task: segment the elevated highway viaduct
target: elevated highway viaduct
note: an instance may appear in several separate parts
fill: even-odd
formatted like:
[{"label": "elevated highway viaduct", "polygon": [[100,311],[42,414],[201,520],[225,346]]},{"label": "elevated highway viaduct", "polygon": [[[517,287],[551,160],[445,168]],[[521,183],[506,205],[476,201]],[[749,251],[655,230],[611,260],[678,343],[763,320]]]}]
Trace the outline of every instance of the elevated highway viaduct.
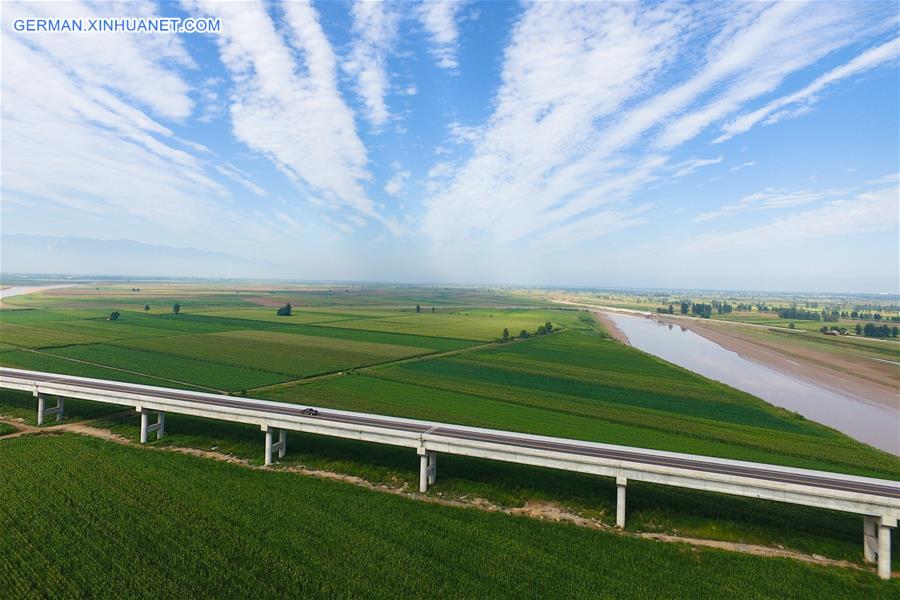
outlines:
[{"label": "elevated highway viaduct", "polygon": [[638,481],[776,501],[855,513],[864,516],[863,538],[864,558],[877,564],[880,578],[890,578],[890,535],[900,516],[900,482],[836,473],[543,436],[312,407],[269,401],[0,367],[0,387],[31,392],[36,397],[39,424],[49,416],[62,419],[66,397],[132,407],[140,414],[142,444],[152,432],[159,438],[165,434],[165,413],[174,413],[256,425],[265,433],[265,464],[271,464],[274,456],[283,457],[287,449],[287,430],[414,448],[420,457],[420,490],[424,493],[437,478],[437,454],[446,453],[579,472],[614,478],[617,485],[617,526],[625,527],[627,482]]}]

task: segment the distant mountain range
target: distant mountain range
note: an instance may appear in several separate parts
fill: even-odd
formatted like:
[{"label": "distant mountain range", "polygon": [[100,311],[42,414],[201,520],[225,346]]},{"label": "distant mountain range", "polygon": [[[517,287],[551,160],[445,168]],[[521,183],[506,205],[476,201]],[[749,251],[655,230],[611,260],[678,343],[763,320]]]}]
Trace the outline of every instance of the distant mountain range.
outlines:
[{"label": "distant mountain range", "polygon": [[257,278],[288,278],[293,275],[288,267],[199,249],[146,244],[129,240],[104,240],[75,237],[59,237],[3,233],[0,237],[0,273],[46,273],[80,275],[114,275],[148,277]]}]

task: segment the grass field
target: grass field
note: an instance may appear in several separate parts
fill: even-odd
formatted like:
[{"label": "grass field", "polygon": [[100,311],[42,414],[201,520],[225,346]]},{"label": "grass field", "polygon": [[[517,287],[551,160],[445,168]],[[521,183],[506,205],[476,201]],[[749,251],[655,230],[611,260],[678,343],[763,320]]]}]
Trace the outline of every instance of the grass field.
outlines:
[{"label": "grass field", "polygon": [[417,347],[311,336],[273,331],[250,331],[181,336],[175,346],[166,337],[118,343],[122,346],[185,357],[207,358],[235,366],[244,366],[299,377],[378,363],[422,354],[430,350]]},{"label": "grass field", "polygon": [[516,336],[523,330],[533,333],[541,325],[549,321],[555,326],[569,324],[573,321],[575,312],[517,309],[496,310],[490,309],[467,309],[449,313],[413,312],[402,316],[349,320],[333,323],[332,326],[344,328],[455,338],[477,341],[489,341],[499,339],[505,327],[509,330],[510,335]]},{"label": "grass field", "polygon": [[[346,485],[283,473],[262,472],[187,456],[153,452],[70,435],[0,440],[0,542],[0,571],[5,572],[4,590],[13,597],[235,597],[289,595],[293,597],[599,597],[707,598],[726,594],[733,598],[784,597],[786,583],[795,598],[895,598],[898,582],[881,583],[870,573],[828,569],[781,559],[770,559],[640,540],[569,526],[415,502]],[[47,486],[47,473],[52,473],[53,486]]]}]

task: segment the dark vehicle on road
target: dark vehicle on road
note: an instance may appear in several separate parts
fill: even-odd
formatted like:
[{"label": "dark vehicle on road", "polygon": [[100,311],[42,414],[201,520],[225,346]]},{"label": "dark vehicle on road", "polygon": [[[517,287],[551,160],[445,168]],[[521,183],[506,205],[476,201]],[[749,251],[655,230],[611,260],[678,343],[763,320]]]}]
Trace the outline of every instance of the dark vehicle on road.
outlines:
[{"label": "dark vehicle on road", "polygon": [[301,411],[302,416],[303,415],[308,416],[314,416],[318,415],[318,410],[311,408],[306,408]]}]

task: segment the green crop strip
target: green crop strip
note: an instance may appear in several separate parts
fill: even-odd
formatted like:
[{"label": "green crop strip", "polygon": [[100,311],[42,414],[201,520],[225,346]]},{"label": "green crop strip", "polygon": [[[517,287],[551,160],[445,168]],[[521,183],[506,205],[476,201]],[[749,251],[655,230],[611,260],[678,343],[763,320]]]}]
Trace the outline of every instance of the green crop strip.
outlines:
[{"label": "green crop strip", "polygon": [[[584,597],[710,598],[727,591],[730,598],[791,597],[889,598],[898,592],[898,582],[879,582],[872,573],[818,567],[783,559],[771,559],[650,542],[569,526],[415,502],[342,484],[287,474],[255,471],[187,456],[151,452],[69,435],[0,440],[0,571],[5,574],[4,589],[11,597],[256,597],[280,595],[299,597]],[[52,473],[53,485],[47,486],[47,473]]]}]

